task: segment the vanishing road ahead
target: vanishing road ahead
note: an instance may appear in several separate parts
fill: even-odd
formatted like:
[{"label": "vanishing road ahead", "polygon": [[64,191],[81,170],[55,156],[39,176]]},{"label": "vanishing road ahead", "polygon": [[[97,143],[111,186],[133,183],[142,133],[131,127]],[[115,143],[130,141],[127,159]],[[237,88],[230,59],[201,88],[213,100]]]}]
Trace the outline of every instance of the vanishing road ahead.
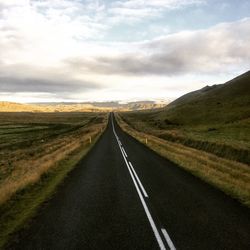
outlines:
[{"label": "vanishing road ahead", "polygon": [[159,156],[122,131],[111,115],[107,129],[88,155],[84,158],[70,174],[53,197],[40,211],[29,227],[20,233],[18,242],[8,248],[15,249],[49,249],[54,250],[97,249],[118,250],[140,249],[144,250],[163,249],[194,249],[211,250],[226,249],[245,250],[250,249],[250,214],[249,210],[221,192],[199,180],[167,160]]}]

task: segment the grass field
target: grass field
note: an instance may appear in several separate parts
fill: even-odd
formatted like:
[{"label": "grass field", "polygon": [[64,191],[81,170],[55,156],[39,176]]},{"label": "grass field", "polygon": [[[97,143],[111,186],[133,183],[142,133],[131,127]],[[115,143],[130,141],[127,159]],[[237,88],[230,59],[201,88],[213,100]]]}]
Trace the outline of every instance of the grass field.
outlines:
[{"label": "grass field", "polygon": [[39,113],[1,113],[0,118],[0,174],[0,205],[19,189],[24,187],[27,183],[34,182],[56,162],[62,159],[68,154],[79,147],[83,144],[89,141],[90,136],[94,137],[105,126],[106,114],[86,113],[49,113],[45,114]]},{"label": "grass field", "polygon": [[187,94],[179,98],[162,109],[146,111],[121,113],[123,119],[134,128],[145,133],[151,134],[166,140],[180,143],[184,145],[211,153],[218,156],[248,164],[250,164],[250,71],[224,84],[204,88]]},{"label": "grass field", "polygon": [[125,114],[116,114],[116,118],[119,124],[122,128],[125,131],[142,143],[146,145],[153,150],[164,157],[174,162],[181,167],[191,173],[236,199],[246,206],[250,207],[250,168],[248,165],[238,162],[219,157],[213,154],[193,148],[189,147],[177,142],[174,142],[160,138],[151,134],[146,133],[141,130],[135,129],[130,125],[126,123],[122,117]]},{"label": "grass field", "polygon": [[88,151],[94,144],[97,139],[105,129],[107,122],[107,114],[101,113],[1,113],[0,116],[0,249],[7,240],[9,236],[19,228],[34,214],[39,205],[45,201],[53,193],[56,188],[63,180],[67,174]]},{"label": "grass field", "polygon": [[250,164],[250,118],[248,118],[230,123],[204,124],[188,125],[190,124],[176,125],[174,124],[162,125],[162,120],[158,118],[154,118],[156,114],[151,114],[151,112],[130,112],[126,113],[120,113],[125,122],[135,129],[158,137],[170,141],[180,143],[187,146],[209,152],[221,157],[241,162],[246,164]]},{"label": "grass field", "polygon": [[148,145],[157,152],[175,162],[184,168],[234,197],[238,199],[243,203],[250,206],[250,110],[250,71],[224,84],[205,87],[201,89],[187,94],[179,98],[162,109],[154,110],[131,112],[120,112],[118,116],[118,120],[123,128],[129,133],[139,140],[145,143],[145,139],[148,138]]}]

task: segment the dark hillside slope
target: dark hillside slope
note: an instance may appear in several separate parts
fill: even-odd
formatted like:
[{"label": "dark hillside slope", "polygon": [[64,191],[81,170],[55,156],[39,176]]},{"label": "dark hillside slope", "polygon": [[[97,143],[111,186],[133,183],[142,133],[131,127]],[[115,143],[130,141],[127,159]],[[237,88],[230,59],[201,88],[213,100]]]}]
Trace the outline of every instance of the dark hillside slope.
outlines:
[{"label": "dark hillside slope", "polygon": [[187,94],[179,98],[160,111],[155,114],[150,114],[159,119],[167,119],[168,123],[170,121],[176,124],[193,125],[204,124],[211,123],[209,124],[229,123],[249,118],[250,116],[250,71],[245,73],[224,84],[210,86],[207,86],[199,90]]},{"label": "dark hillside slope", "polygon": [[207,86],[199,90],[189,93],[179,98],[162,109],[147,111],[122,113],[122,118],[136,129],[159,137],[168,140],[181,143],[187,146],[213,153],[219,156],[249,164],[250,162],[250,71],[249,71],[223,84],[210,86]]}]

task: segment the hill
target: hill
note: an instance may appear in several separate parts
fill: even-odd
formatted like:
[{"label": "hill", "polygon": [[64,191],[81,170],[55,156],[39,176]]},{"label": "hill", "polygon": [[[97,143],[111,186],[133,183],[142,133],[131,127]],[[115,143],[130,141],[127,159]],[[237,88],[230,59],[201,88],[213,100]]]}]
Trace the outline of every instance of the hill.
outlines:
[{"label": "hill", "polygon": [[135,112],[121,113],[121,115],[125,121],[138,130],[155,135],[161,138],[172,141],[181,143],[185,145],[213,153],[220,156],[246,163],[250,163],[250,105],[250,71],[249,71],[223,84],[208,86],[196,91],[187,94],[179,98],[163,108],[155,110]]},{"label": "hill", "polygon": [[0,112],[37,112],[41,111],[41,107],[40,107],[36,105],[24,104],[12,102],[0,102]]},{"label": "hill", "polygon": [[250,149],[250,72],[247,72],[223,84],[208,86],[196,91],[187,94],[179,98],[163,108],[151,111],[121,112],[116,115],[118,122],[123,129],[135,138],[159,154],[176,163],[184,169],[196,176],[240,201],[250,207],[250,187],[249,183]]},{"label": "hill", "polygon": [[155,115],[156,119],[166,120],[166,124],[170,123],[179,124],[194,125],[212,123],[216,124],[221,123],[230,123],[249,118],[250,116],[250,71],[243,74],[224,84],[209,86],[207,86],[199,90],[187,94],[179,98]]},{"label": "hill", "polygon": [[159,108],[166,105],[163,103],[157,103],[153,101],[139,101],[137,102],[132,102],[121,104],[118,102],[98,102],[72,103],[45,103],[23,104],[11,102],[0,102],[0,112],[107,112],[115,110],[124,110],[122,111],[139,110]]}]

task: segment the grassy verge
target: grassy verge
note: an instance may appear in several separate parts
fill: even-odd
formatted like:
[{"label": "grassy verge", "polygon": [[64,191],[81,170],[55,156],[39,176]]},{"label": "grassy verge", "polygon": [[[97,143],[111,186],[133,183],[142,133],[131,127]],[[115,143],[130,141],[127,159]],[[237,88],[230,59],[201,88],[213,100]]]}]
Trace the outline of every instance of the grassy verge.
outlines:
[{"label": "grassy verge", "polygon": [[44,201],[48,200],[50,196],[54,193],[58,185],[64,180],[67,175],[75,166],[87,153],[92,147],[99,137],[99,134],[94,140],[91,145],[85,145],[71,153],[64,159],[57,163],[54,168],[42,175],[39,181],[33,184],[31,184],[19,191],[7,202],[3,204],[0,208],[0,223],[1,227],[0,232],[0,248],[2,248],[12,234],[22,227],[23,227],[25,222],[33,216],[39,207]]},{"label": "grassy verge", "polygon": [[219,157],[213,154],[192,148],[186,146],[175,142],[168,141],[146,133],[136,130],[129,125],[116,113],[116,119],[123,130],[128,133],[142,143],[145,144],[150,148],[162,156],[172,161],[201,179],[221,190],[232,197],[238,200],[243,204],[250,207],[250,169],[248,165]]},{"label": "grassy verge", "polygon": [[250,119],[245,119],[234,123],[224,124],[219,124],[197,125],[183,125],[173,124],[168,120],[161,120],[151,116],[151,112],[128,112],[126,113],[121,113],[121,118],[134,129],[144,132],[171,142],[176,142],[184,145],[190,147],[210,153],[214,154],[221,157],[247,164],[250,164],[250,153],[249,146],[250,136],[249,138],[250,130]]},{"label": "grassy verge", "polygon": [[38,181],[41,175],[50,170],[58,162],[85,144],[89,142],[90,137],[94,138],[95,134],[103,129],[107,120],[107,115],[101,114],[16,114],[4,114],[5,118],[3,122],[0,116],[0,205],[6,202],[14,194],[28,185]]},{"label": "grassy verge", "polygon": [[[13,233],[25,226],[30,219],[34,216],[40,205],[51,197],[60,183],[62,183],[66,176],[87,153],[92,147],[105,129],[106,119],[102,119],[99,124],[97,120],[90,123],[86,126],[81,127],[77,132],[70,133],[66,133],[69,140],[65,140],[65,138],[57,138],[54,140],[50,139],[49,142],[50,148],[48,152],[45,147],[40,153],[35,149],[39,157],[32,158],[30,155],[31,160],[27,158],[26,149],[22,152],[20,156],[23,159],[17,161],[19,164],[7,175],[2,175],[3,177],[0,183],[2,201],[0,208],[0,248],[1,250],[8,241]],[[24,166],[32,163],[34,164],[32,168],[28,168],[29,172],[26,172]],[[23,167],[20,162],[26,163]],[[89,139],[91,135],[92,143]],[[73,144],[69,144],[70,140],[71,140]]]}]

